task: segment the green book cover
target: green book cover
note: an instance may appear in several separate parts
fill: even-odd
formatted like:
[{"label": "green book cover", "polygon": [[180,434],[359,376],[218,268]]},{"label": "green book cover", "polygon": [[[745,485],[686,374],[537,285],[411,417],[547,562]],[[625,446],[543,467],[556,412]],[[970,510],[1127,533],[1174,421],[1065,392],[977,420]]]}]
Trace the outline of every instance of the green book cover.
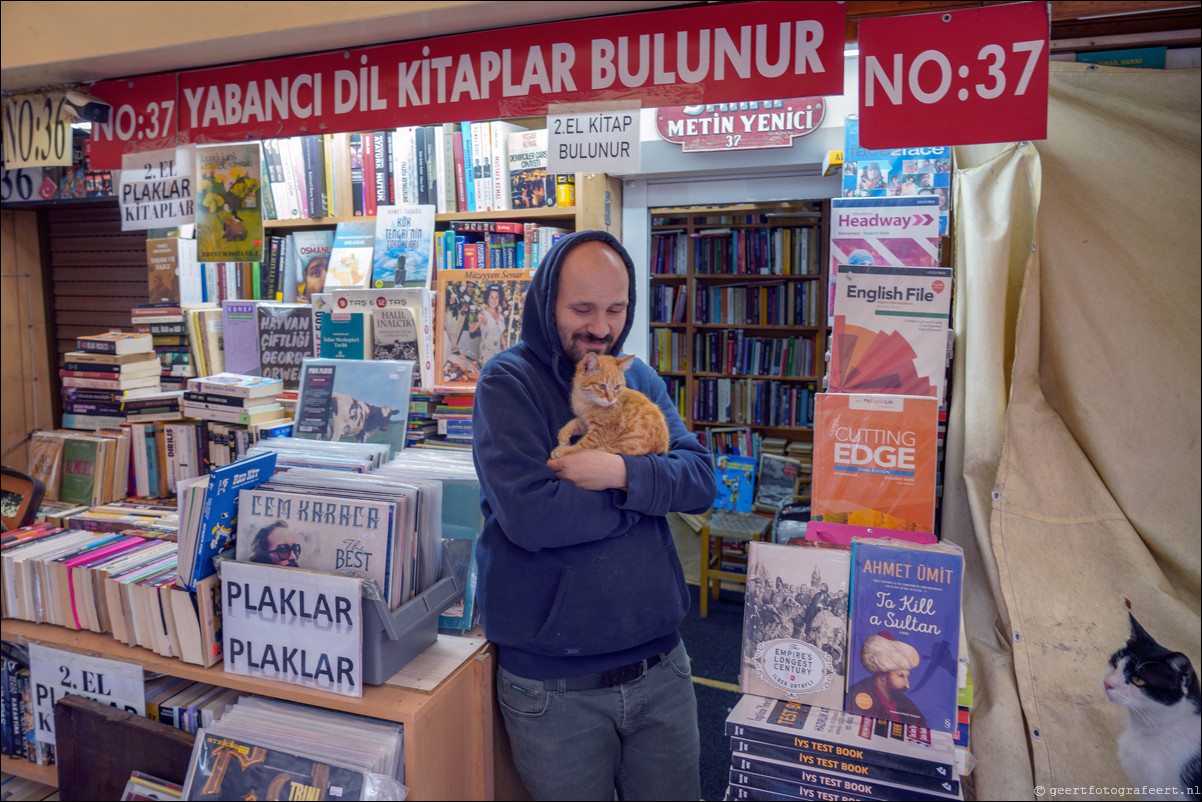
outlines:
[{"label": "green book cover", "polygon": [[324,358],[349,359],[373,359],[373,347],[372,314],[365,312],[335,312],[321,311],[321,333],[320,356]]},{"label": "green book cover", "polygon": [[93,440],[70,438],[64,443],[63,456],[63,469],[60,494],[60,500],[82,505],[92,505],[96,466],[99,444]]}]

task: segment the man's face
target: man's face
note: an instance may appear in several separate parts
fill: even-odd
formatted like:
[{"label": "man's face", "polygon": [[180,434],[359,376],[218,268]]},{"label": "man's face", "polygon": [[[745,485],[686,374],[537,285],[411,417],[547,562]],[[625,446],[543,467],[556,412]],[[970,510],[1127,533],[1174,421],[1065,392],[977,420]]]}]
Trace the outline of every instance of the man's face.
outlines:
[{"label": "man's face", "polygon": [[564,351],[573,362],[579,362],[588,352],[609,353],[625,326],[629,302],[629,279],[625,265],[618,253],[602,242],[590,241],[575,247],[567,256],[560,270],[555,308],[557,329]]},{"label": "man's face", "polygon": [[287,527],[277,527],[268,534],[267,545],[270,559],[273,564],[294,567],[298,565],[299,545],[294,543],[294,538]]},{"label": "man's face", "polygon": [[910,687],[908,670],[895,670],[887,672],[887,678],[886,683],[891,695],[907,691]]}]

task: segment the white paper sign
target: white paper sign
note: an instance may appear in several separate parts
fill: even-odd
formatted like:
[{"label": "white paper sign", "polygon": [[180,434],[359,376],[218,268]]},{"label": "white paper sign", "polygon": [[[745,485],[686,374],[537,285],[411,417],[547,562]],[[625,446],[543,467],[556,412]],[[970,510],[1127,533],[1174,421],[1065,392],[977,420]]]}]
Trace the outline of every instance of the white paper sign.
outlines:
[{"label": "white paper sign", "polygon": [[548,173],[604,172],[609,173],[638,172],[640,159],[640,113],[636,108],[623,110],[595,111],[548,115]]},{"label": "white paper sign", "polygon": [[354,697],[362,697],[362,611],[361,580],[329,573],[291,569],[266,564],[226,561],[221,564],[224,666],[226,672],[275,680]]},{"label": "white paper sign", "polygon": [[193,159],[194,148],[184,147],[153,151],[123,154],[122,167],[116,181],[123,231],[129,231],[176,227],[195,222]]},{"label": "white paper sign", "polygon": [[68,693],[79,695],[142,716],[146,716],[143,668],[139,665],[66,651],[34,643],[29,643],[30,675],[33,694],[36,736],[38,743],[55,744],[53,704]]}]

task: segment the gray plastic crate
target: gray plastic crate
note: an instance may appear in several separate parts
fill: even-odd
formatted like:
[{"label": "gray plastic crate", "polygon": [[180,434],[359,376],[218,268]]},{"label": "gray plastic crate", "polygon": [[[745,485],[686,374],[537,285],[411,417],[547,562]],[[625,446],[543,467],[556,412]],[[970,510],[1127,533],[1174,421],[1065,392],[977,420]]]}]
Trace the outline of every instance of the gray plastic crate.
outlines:
[{"label": "gray plastic crate", "polygon": [[377,685],[384,682],[406,664],[436,641],[438,632],[438,620],[440,613],[453,603],[462,592],[444,555],[440,578],[430,587],[393,611],[389,611],[386,600],[364,598],[362,666],[363,683]]}]

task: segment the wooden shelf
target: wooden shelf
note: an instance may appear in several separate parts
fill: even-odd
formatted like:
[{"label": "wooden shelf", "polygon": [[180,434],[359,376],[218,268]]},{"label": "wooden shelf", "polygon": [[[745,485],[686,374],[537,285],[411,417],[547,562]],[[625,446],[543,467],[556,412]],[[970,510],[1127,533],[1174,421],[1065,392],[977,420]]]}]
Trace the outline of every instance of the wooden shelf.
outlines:
[{"label": "wooden shelf", "polygon": [[[761,435],[804,441],[813,439],[811,426],[774,426],[758,424],[696,420],[691,417],[698,392],[711,392],[714,381],[726,379],[779,383],[792,389],[805,389],[802,385],[821,385],[825,369],[824,355],[827,341],[825,283],[828,255],[825,235],[829,222],[829,200],[812,200],[650,209],[651,225],[652,244],[653,264],[662,268],[670,266],[684,272],[649,274],[654,295],[651,308],[664,315],[685,310],[685,320],[651,320],[648,325],[652,350],[652,364],[657,363],[660,344],[680,352],[669,370],[662,371],[675,394],[683,390],[682,412],[686,425],[692,430],[738,426],[751,428]],[[710,362],[694,352],[697,347],[709,347],[714,333],[737,331],[766,340],[801,339],[813,348],[813,359],[796,363],[812,374],[789,376],[713,371],[729,361]],[[803,238],[794,242],[807,244],[806,262],[796,261],[791,267],[815,271],[801,274],[698,272],[698,259],[714,258],[707,264],[757,268],[759,251],[751,248],[739,254],[692,246],[700,232],[712,232],[718,238],[728,231],[765,232],[780,228],[805,230]],[[739,304],[743,287],[750,298],[768,298],[766,288],[783,286],[788,293],[774,297],[775,303],[814,298],[806,325],[715,322],[697,322],[697,294],[713,290],[723,303]],[[776,319],[792,319],[794,310],[786,307]],[[774,242],[773,238],[748,237],[747,242]],[[765,365],[749,363],[760,369]]]},{"label": "wooden shelf", "polygon": [[[461,637],[443,636],[382,685],[366,685],[360,699],[222,671],[221,665],[205,668],[162,656],[141,647],[126,646],[106,634],[76,631],[56,626],[4,618],[4,639],[24,643],[34,642],[81,653],[138,664],[147,671],[176,676],[257,694],[402,723],[405,734],[405,781],[415,799],[493,799],[496,780],[509,784],[512,766],[494,764],[494,648],[478,631]],[[15,763],[12,773],[56,785],[55,769],[6,759],[5,770]],[[40,776],[30,776],[24,766],[41,771]]]},{"label": "wooden shelf", "polygon": [[57,766],[42,766],[32,763],[27,760],[15,758],[8,756],[0,756],[0,769],[5,773],[10,774],[43,784],[58,787]]}]

